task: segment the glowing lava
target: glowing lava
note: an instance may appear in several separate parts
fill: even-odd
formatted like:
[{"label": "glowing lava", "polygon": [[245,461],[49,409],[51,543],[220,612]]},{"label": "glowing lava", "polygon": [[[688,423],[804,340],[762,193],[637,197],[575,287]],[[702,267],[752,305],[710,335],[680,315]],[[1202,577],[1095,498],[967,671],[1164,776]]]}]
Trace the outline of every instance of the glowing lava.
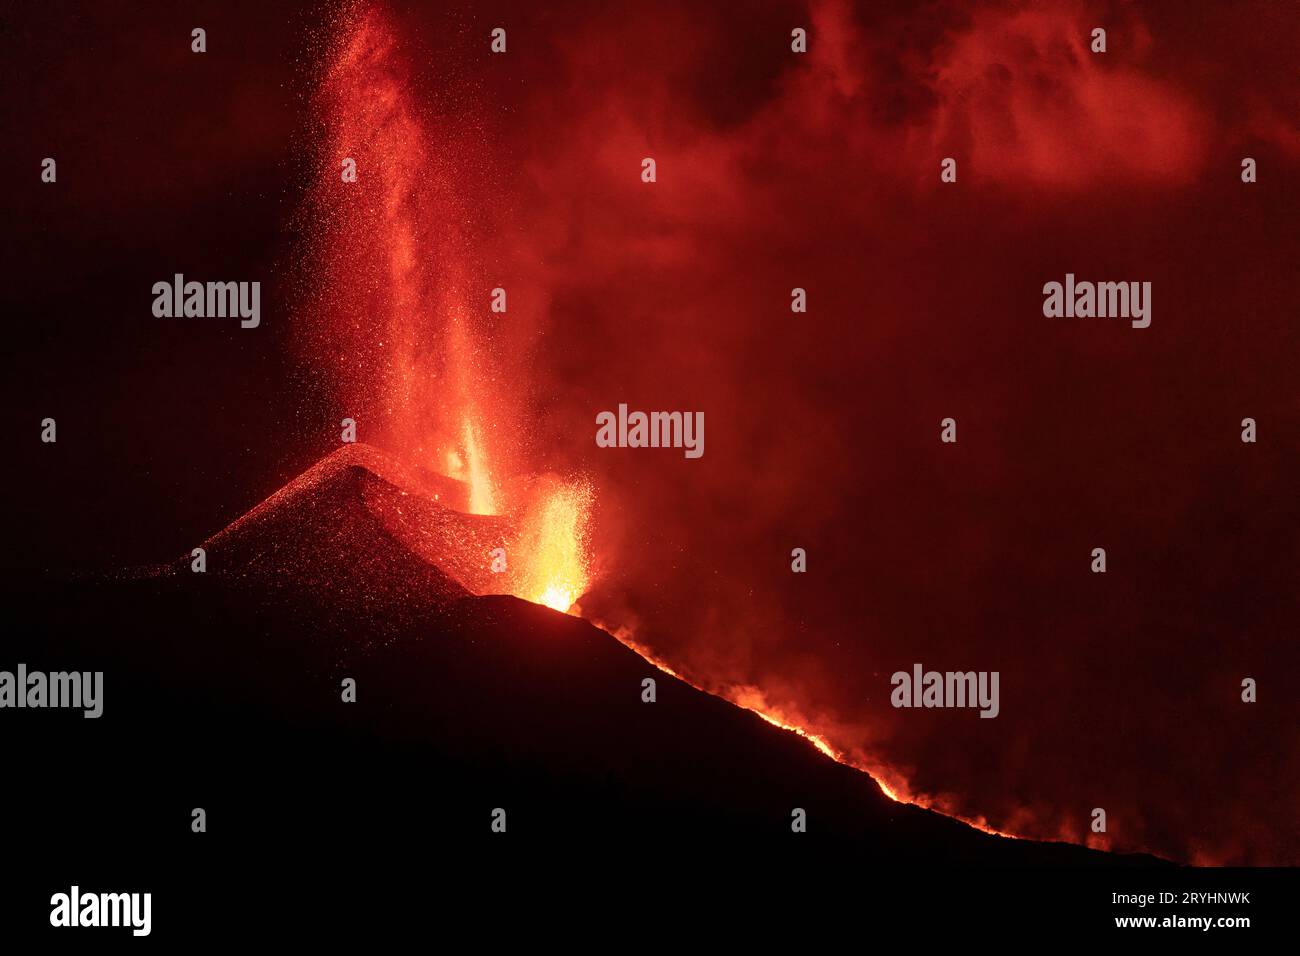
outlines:
[{"label": "glowing lava", "polygon": [[463,439],[466,451],[470,491],[470,514],[496,514],[495,498],[484,455],[480,448],[477,432],[471,420],[466,417],[463,428]]},{"label": "glowing lava", "polygon": [[743,686],[735,686],[722,695],[733,703],[756,714],[769,723],[798,735],[806,739],[825,755],[838,762],[845,763],[844,757],[833,749],[823,736],[806,731],[795,722],[780,715],[777,709],[768,704],[762,692],[755,687]]},{"label": "glowing lava", "polygon": [[798,718],[788,716],[769,702],[759,688],[749,685],[729,685],[711,688],[674,670],[650,648],[636,639],[629,628],[617,626],[593,619],[593,624],[604,630],[658,669],[707,693],[711,693],[755,714],[766,722],[805,739],[826,757],[868,775],[886,797],[898,803],[911,804],[947,815],[985,833],[1011,839],[1021,839],[1015,835],[992,827],[983,817],[973,818],[958,814],[938,800],[922,794],[911,794],[902,777],[891,769],[874,764],[862,755],[836,750],[823,735],[804,728]]},{"label": "glowing lava", "polygon": [[590,581],[588,554],[587,526],[592,500],[591,488],[585,484],[550,481],[547,487],[539,488],[532,504],[523,517],[517,549],[523,569],[514,592],[519,596],[566,613],[586,590]]},{"label": "glowing lava", "polygon": [[[783,721],[765,712],[751,708],[747,708],[769,723],[780,728],[794,733],[806,739],[825,755],[839,762],[844,762],[841,758],[830,746],[823,737],[810,733],[795,725]],[[891,798],[896,799],[892,794],[885,791]],[[886,790],[882,785],[881,789]]]},{"label": "glowing lava", "polygon": [[468,513],[476,515],[494,515],[498,513],[495,490],[485,454],[474,423],[467,415],[463,422],[460,448],[447,451],[445,474],[468,485]]}]

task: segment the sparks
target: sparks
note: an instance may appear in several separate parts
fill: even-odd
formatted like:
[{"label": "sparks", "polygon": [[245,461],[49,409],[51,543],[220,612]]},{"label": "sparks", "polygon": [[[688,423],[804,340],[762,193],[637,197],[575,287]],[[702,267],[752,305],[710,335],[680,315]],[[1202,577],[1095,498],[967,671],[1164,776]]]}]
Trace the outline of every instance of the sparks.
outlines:
[{"label": "sparks", "polygon": [[521,555],[523,570],[516,590],[517,596],[566,613],[588,587],[590,575],[587,553],[587,524],[591,503],[591,491],[585,484],[552,482],[551,487],[538,489],[536,501],[524,516],[517,552]]}]

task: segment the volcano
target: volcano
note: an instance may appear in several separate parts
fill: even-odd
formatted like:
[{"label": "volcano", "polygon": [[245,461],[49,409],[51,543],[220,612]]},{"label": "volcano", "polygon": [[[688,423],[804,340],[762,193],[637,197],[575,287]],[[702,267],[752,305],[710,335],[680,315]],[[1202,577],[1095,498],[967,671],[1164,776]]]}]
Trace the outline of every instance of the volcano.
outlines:
[{"label": "volcano", "polygon": [[[860,859],[921,853],[936,862],[1047,863],[1153,862],[1073,846],[998,837],[886,796],[869,775],[828,758],[803,737],[678,680],[589,622],[506,594],[480,594],[492,581],[485,555],[517,532],[509,516],[466,515],[442,503],[461,500],[453,481],[414,474],[373,448],[345,446],[202,544],[207,570],[196,574],[191,556],[160,567],[69,582],[26,583],[26,605],[48,610],[30,625],[44,633],[47,667],[73,658],[105,674],[103,738],[88,759],[111,779],[124,754],[148,754],[131,787],[107,792],[95,808],[97,840],[176,847],[189,835],[184,818],[196,806],[238,846],[310,842],[323,831],[335,842],[381,845],[409,839],[417,820],[434,821],[443,852],[507,838],[577,848],[654,840],[789,848],[804,840]],[[65,795],[79,792],[56,755],[80,742],[71,719],[22,740],[17,758]],[[50,819],[88,811],[69,797],[51,797]],[[355,687],[355,701],[345,701],[345,682]],[[791,828],[801,811],[807,831]]]}]

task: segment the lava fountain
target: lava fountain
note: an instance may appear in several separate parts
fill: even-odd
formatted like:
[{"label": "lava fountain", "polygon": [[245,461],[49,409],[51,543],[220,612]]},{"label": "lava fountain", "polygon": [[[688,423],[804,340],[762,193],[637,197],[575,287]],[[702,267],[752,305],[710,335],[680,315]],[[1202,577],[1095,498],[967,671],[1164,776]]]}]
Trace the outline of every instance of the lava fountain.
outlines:
[{"label": "lava fountain", "polygon": [[552,481],[538,491],[523,518],[517,548],[525,564],[516,591],[518,596],[566,613],[586,590],[590,582],[588,524],[592,501],[592,492],[589,484]]},{"label": "lava fountain", "polygon": [[441,473],[468,485],[468,513],[476,515],[493,515],[497,513],[496,495],[494,485],[474,421],[467,416],[463,422],[461,447],[448,449],[445,453],[446,466]]},{"label": "lava fountain", "polygon": [[[479,593],[507,593],[566,612],[589,586],[591,576],[588,532],[593,492],[589,482],[532,477],[526,439],[530,414],[523,390],[501,386],[521,379],[502,364],[511,357],[492,344],[505,318],[489,312],[489,291],[497,282],[481,259],[484,233],[493,226],[494,191],[479,127],[457,120],[476,112],[474,92],[455,88],[455,63],[436,107],[417,96],[414,70],[390,11],[378,4],[349,6],[339,15],[314,101],[322,134],[320,162],[303,217],[309,292],[301,326],[311,330],[305,351],[313,375],[324,371],[347,415],[355,418],[367,441],[387,450],[414,470],[455,479],[464,493],[438,496],[439,505],[491,523],[466,521],[456,546],[458,565],[477,569],[465,586]],[[492,555],[505,551],[500,568]]]}]

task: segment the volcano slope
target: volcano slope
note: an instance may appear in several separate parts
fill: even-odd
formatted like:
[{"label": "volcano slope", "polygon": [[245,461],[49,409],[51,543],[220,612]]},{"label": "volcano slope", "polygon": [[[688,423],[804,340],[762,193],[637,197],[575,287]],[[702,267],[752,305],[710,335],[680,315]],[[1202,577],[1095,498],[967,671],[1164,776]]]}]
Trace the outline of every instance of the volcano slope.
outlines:
[{"label": "volcano slope", "polygon": [[[94,721],[73,712],[15,711],[8,760],[38,788],[8,797],[21,839],[65,853],[91,875],[104,859],[160,860],[194,847],[191,810],[205,809],[209,846],[266,857],[317,849],[377,848],[410,855],[435,846],[440,857],[500,848],[607,849],[654,846],[745,847],[774,855],[814,847],[864,865],[912,858],[932,863],[1081,864],[1155,861],[988,835],[936,814],[889,800],[867,775],[826,758],[804,739],[658,670],[608,634],[585,621],[507,596],[473,596],[451,571],[470,579],[490,544],[510,532],[496,521],[457,514],[428,497],[428,483],[398,472],[364,449],[334,454],[205,543],[207,572],[192,573],[188,556],[166,567],[90,580],[10,582],[6,603],[22,640],[11,641],[30,670],[103,670],[104,714]],[[807,815],[807,833],[791,832],[795,807]],[[641,700],[646,677],[657,682],[657,701]],[[505,810],[506,833],[492,832],[493,811]],[[355,703],[341,699],[347,678],[356,681]],[[448,568],[432,560],[443,549]]]}]

